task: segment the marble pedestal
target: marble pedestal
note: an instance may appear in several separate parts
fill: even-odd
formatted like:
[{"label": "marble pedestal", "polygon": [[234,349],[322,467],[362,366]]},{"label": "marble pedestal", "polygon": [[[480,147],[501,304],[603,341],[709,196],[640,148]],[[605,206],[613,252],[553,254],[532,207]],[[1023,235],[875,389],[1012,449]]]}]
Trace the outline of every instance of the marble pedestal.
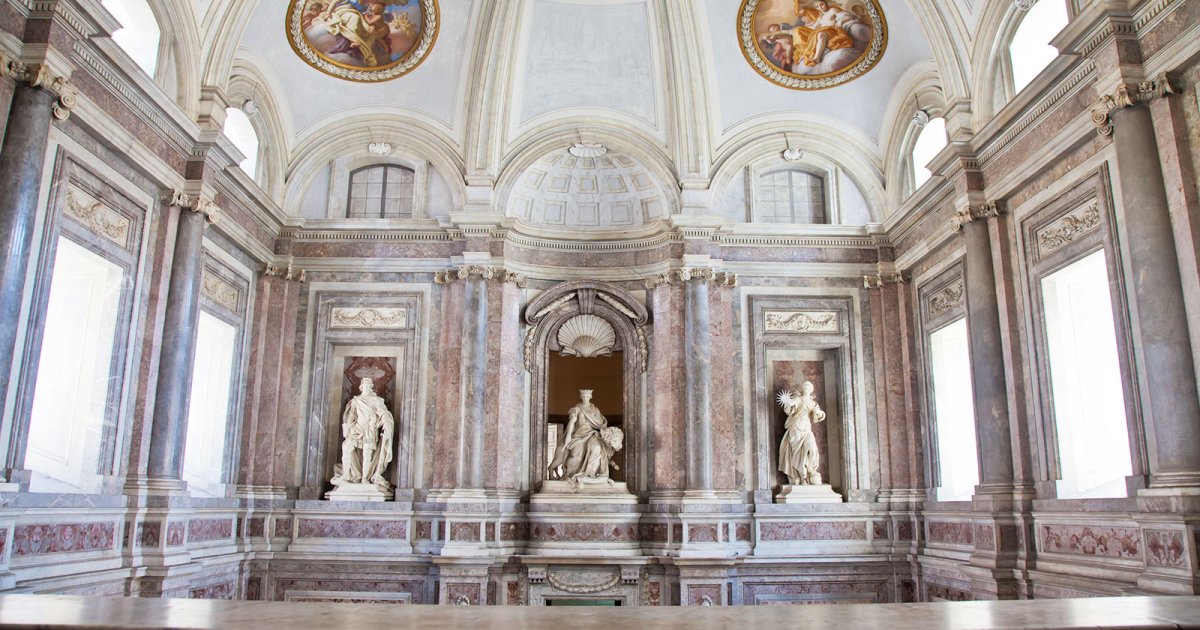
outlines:
[{"label": "marble pedestal", "polygon": [[356,483],[358,484],[342,484],[326,494],[327,499],[333,501],[376,502],[383,502],[392,498],[391,493],[382,490],[373,484]]},{"label": "marble pedestal", "polygon": [[784,485],[774,499],[776,503],[785,504],[832,503],[843,503],[843,497],[832,490],[830,484],[821,484],[819,485]]},{"label": "marble pedestal", "polygon": [[607,479],[594,480],[581,478],[577,483],[559,480],[544,481],[540,492],[530,497],[530,503],[624,504],[628,505],[637,504],[637,497],[629,492],[625,482],[617,482]]},{"label": "marble pedestal", "polygon": [[581,548],[586,548],[589,554],[598,557],[619,557],[638,556],[642,554],[639,536],[640,511],[637,497],[629,492],[626,483],[604,480],[588,480],[575,483],[564,481],[544,481],[540,492],[530,497],[527,515],[530,531],[527,550],[530,555],[578,557]]}]

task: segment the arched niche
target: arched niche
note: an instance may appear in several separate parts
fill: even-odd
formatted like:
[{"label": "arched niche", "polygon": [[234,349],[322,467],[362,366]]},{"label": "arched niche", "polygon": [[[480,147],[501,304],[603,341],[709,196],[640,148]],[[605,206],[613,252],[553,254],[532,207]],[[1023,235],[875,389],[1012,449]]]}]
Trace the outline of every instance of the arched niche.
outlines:
[{"label": "arched niche", "polygon": [[[549,370],[551,354],[562,351],[558,340],[560,331],[567,322],[580,315],[595,315],[612,327],[616,337],[611,350],[622,353],[622,410],[625,460],[624,479],[631,491],[645,490],[642,472],[644,468],[643,425],[644,377],[648,362],[648,344],[645,328],[649,321],[649,315],[644,305],[626,291],[612,284],[590,281],[576,281],[561,284],[543,293],[527,305],[524,318],[528,326],[524,348],[524,366],[531,374],[529,486],[532,492],[538,492],[547,478],[547,432],[550,377]],[[608,415],[612,410],[600,409]]]}]

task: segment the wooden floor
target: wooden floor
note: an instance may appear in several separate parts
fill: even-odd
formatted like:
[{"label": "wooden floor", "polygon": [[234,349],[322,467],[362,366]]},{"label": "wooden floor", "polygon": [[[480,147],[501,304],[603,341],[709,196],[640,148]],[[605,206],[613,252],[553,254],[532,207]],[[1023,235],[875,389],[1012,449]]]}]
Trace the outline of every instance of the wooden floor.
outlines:
[{"label": "wooden floor", "polygon": [[279,628],[369,628],[373,630],[459,628],[478,630],[494,628],[544,628],[556,630],[602,629],[606,630],[727,628],[784,630],[884,628],[888,630],[916,629],[1089,628],[1200,628],[1200,597],[1141,597],[1027,601],[785,607],[677,608],[436,607],[432,606],[95,598],[48,595],[0,595],[0,627],[213,628]]}]

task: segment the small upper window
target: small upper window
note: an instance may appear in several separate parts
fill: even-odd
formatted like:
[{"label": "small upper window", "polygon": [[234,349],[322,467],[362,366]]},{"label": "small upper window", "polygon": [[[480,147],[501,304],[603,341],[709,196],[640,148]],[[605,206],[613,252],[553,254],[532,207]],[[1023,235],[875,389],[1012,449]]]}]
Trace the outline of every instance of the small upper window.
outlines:
[{"label": "small upper window", "polygon": [[412,169],[393,165],[374,165],[354,170],[350,176],[350,186],[347,210],[347,218],[377,218],[400,219],[412,218],[414,213],[415,174]]},{"label": "small upper window", "polygon": [[260,142],[256,131],[250,119],[244,111],[239,108],[231,107],[226,110],[227,115],[223,131],[236,148],[244,154],[244,159],[238,166],[252,178],[256,177],[259,148]]},{"label": "small upper window", "polygon": [[770,223],[827,223],[827,216],[825,207],[824,180],[820,176],[800,170],[789,169],[769,172],[760,176],[755,204],[756,221]]},{"label": "small upper window", "polygon": [[131,58],[151,76],[155,75],[161,32],[154,14],[146,0],[102,0],[102,6],[120,22],[123,27],[113,33],[112,39],[129,54]]},{"label": "small upper window", "polygon": [[920,132],[913,146],[912,157],[913,183],[914,190],[920,187],[932,177],[932,172],[926,167],[942,150],[948,144],[948,138],[946,132],[945,120],[939,117],[931,119]]},{"label": "small upper window", "polygon": [[1069,23],[1064,0],[1039,0],[1024,16],[1009,47],[1015,93],[1019,92],[1030,83],[1058,56],[1059,51],[1049,42]]}]

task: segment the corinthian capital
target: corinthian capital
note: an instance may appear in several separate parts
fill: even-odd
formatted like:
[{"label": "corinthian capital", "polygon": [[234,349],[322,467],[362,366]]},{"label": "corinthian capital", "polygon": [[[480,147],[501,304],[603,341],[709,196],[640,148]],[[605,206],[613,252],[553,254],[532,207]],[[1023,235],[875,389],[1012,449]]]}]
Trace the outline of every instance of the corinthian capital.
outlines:
[{"label": "corinthian capital", "polygon": [[1101,96],[1091,115],[1093,123],[1101,135],[1107,137],[1111,136],[1114,131],[1111,115],[1114,111],[1121,109],[1151,102],[1156,99],[1161,98],[1178,93],[1178,89],[1174,81],[1164,72],[1156,76],[1140,83],[1125,83],[1121,85],[1112,93]]},{"label": "corinthian capital", "polygon": [[66,120],[70,115],[70,111],[77,105],[78,90],[72,85],[67,77],[57,74],[46,64],[29,64],[0,55],[0,75],[12,78],[16,81],[26,83],[35,88],[39,88],[55,96],[55,100],[52,104],[52,115],[59,120]]},{"label": "corinthian capital", "polygon": [[503,282],[514,284],[520,288],[525,288],[527,284],[527,278],[521,274],[513,272],[503,268],[497,268],[481,265],[465,265],[443,272],[435,272],[434,283],[440,285],[453,283],[459,280],[464,280],[475,277],[485,280],[498,279]]},{"label": "corinthian capital", "polygon": [[976,221],[985,220],[992,217],[997,217],[1004,213],[1004,206],[999,202],[991,202],[987,203],[970,205],[958,211],[951,220],[951,228],[953,232],[957,233],[962,231],[964,225]]},{"label": "corinthian capital", "polygon": [[718,286],[735,287],[739,284],[737,274],[726,272],[720,272],[708,267],[683,267],[646,278],[644,282],[647,289],[652,289],[658,286],[671,284],[677,282],[687,282],[694,279],[715,282]]}]

